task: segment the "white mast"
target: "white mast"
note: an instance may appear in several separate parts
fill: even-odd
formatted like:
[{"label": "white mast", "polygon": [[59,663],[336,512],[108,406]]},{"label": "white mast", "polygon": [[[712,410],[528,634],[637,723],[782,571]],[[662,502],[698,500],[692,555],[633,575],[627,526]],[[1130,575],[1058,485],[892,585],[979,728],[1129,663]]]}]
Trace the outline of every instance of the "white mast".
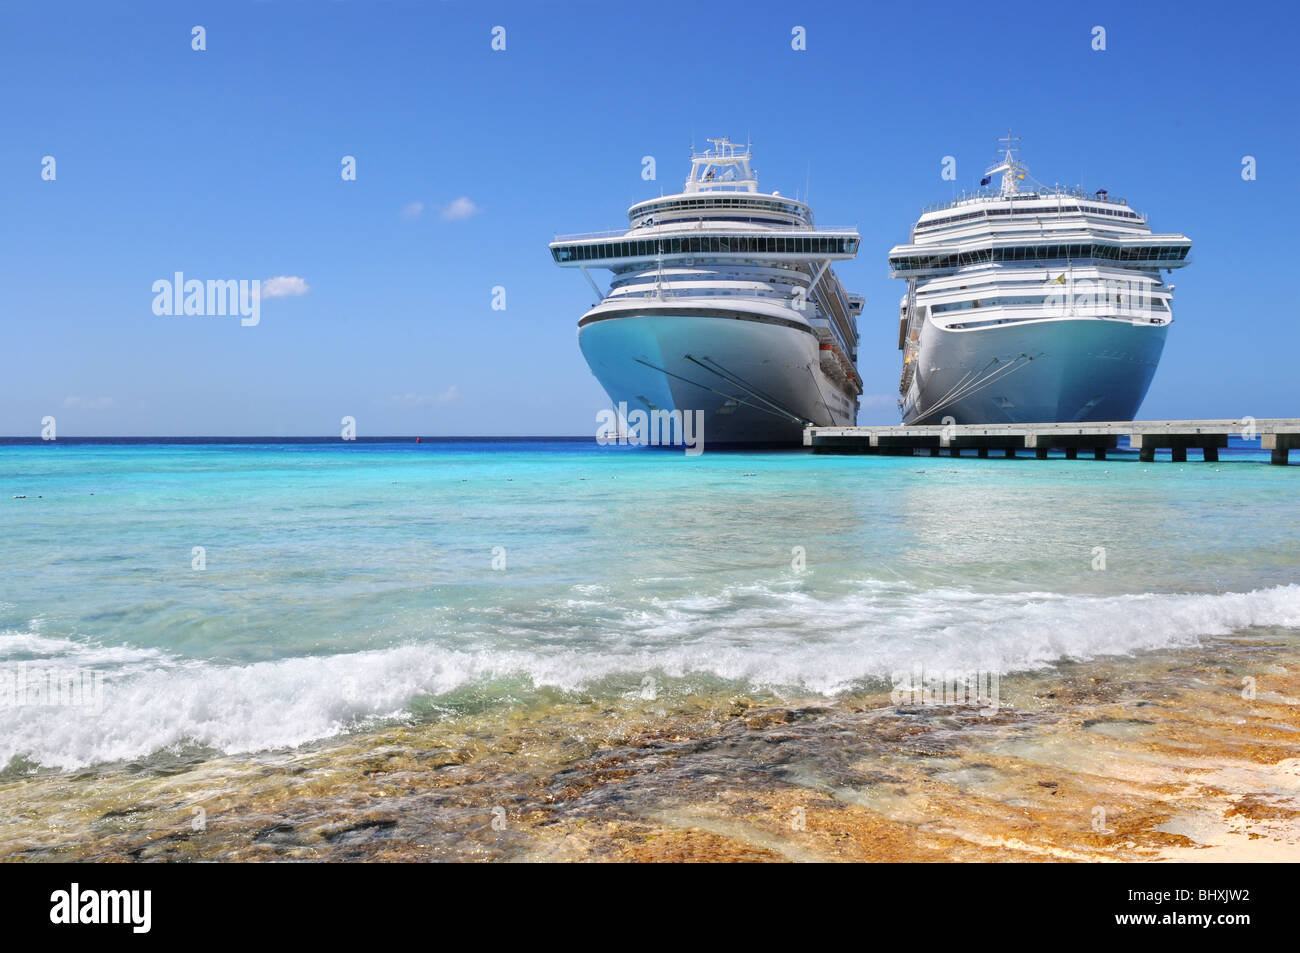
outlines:
[{"label": "white mast", "polygon": [[702,191],[738,191],[757,192],[757,174],[750,166],[751,155],[748,143],[743,152],[726,137],[708,139],[714,148],[703,153],[692,152],[691,158],[692,166],[683,192],[690,193]]},{"label": "white mast", "polygon": [[1018,194],[1017,180],[1024,177],[1028,170],[1014,157],[1014,153],[1019,151],[1012,143],[1020,141],[1020,137],[1013,137],[1009,128],[1005,137],[1001,137],[996,141],[1006,144],[1001,151],[1005,152],[1002,161],[986,170],[985,176],[990,177],[995,174],[1002,173],[1001,188],[1001,195],[1008,196]]}]

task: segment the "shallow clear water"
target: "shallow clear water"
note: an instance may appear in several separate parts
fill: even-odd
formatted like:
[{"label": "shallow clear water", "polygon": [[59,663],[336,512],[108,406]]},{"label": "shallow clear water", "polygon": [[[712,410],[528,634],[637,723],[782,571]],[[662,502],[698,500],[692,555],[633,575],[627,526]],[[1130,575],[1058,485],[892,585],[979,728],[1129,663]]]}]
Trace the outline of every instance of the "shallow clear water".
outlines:
[{"label": "shallow clear water", "polygon": [[[388,718],[447,717],[482,706],[531,704],[553,691],[625,697],[723,689],[829,695],[874,684],[913,667],[1019,671],[1053,662],[1179,645],[1256,626],[1300,629],[1300,471],[1261,464],[1259,453],[1229,453],[1220,464],[822,456],[799,453],[678,453],[573,443],[460,443],[159,446],[42,445],[0,447],[0,676],[50,669],[103,672],[102,706],[87,708],[0,704],[0,769],[14,761],[65,769],[147,755],[180,744],[231,753],[299,744]],[[194,547],[204,547],[206,569],[194,569]]]}]

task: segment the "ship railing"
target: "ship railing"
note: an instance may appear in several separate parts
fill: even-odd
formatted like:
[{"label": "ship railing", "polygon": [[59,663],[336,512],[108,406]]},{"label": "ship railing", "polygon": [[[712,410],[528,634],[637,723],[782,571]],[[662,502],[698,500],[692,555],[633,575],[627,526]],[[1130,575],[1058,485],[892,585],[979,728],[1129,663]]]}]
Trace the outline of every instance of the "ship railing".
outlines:
[{"label": "ship railing", "polygon": [[[750,223],[736,222],[724,219],[706,220],[691,223],[685,222],[672,222],[663,226],[655,225],[650,227],[670,229],[644,240],[653,240],[657,237],[672,237],[683,232],[712,230],[721,226],[732,226],[732,230],[750,230]],[[841,225],[839,226],[801,226],[753,230],[764,234],[777,233],[783,234],[796,233],[847,233],[858,234],[857,225]],[[574,234],[556,235],[552,243],[573,242],[626,236],[636,229],[630,226],[626,228]]]},{"label": "ship railing", "polygon": [[1057,187],[1022,191],[1009,196],[1003,194],[997,189],[982,189],[970,192],[964,192],[954,199],[922,207],[922,214],[949,209],[974,200],[1016,199],[1025,200],[1058,197],[1070,197],[1129,207],[1125,197],[1101,197],[1097,193],[1074,187]]}]

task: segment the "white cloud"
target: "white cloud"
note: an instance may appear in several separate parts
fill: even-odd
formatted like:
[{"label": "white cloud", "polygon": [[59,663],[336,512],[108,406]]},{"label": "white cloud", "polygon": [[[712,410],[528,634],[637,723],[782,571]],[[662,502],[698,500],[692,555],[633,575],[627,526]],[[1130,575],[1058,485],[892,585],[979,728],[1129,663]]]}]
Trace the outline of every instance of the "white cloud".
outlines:
[{"label": "white cloud", "polygon": [[453,384],[443,393],[435,395],[423,395],[411,393],[401,395],[397,395],[392,398],[393,402],[409,407],[430,406],[441,406],[456,402],[462,399],[463,395],[459,390],[457,385]]},{"label": "white cloud", "polygon": [[444,220],[453,221],[467,219],[479,213],[481,209],[468,197],[462,196],[454,200],[442,209],[441,215]]},{"label": "white cloud", "polygon": [[264,299],[304,295],[311,289],[303,278],[295,276],[277,276],[261,281],[261,298]]},{"label": "white cloud", "polygon": [[114,403],[113,398],[109,397],[86,398],[70,395],[64,399],[64,406],[68,408],[95,410],[102,410],[111,407]]},{"label": "white cloud", "polygon": [[425,207],[423,202],[418,200],[410,203],[403,207],[400,214],[402,218],[409,220],[418,219],[422,214]]}]

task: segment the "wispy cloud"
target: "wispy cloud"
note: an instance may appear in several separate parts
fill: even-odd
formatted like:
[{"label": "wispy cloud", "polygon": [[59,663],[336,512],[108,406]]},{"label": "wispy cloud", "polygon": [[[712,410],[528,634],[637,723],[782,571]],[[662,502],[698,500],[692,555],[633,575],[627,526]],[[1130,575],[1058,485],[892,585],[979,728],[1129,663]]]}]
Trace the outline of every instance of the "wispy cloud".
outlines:
[{"label": "wispy cloud", "polygon": [[455,199],[442,209],[441,214],[443,220],[454,221],[467,219],[479,213],[481,209],[468,197],[463,196]]},{"label": "wispy cloud", "polygon": [[456,402],[462,399],[463,395],[459,390],[457,385],[453,384],[446,391],[436,395],[425,395],[410,393],[402,395],[396,395],[391,399],[395,403],[409,407],[432,406],[442,406]]},{"label": "wispy cloud", "polygon": [[69,395],[64,399],[64,407],[71,408],[93,410],[103,410],[113,406],[114,400],[110,397],[84,398],[79,396]]},{"label": "wispy cloud", "polygon": [[414,220],[420,218],[425,208],[424,202],[416,200],[403,207],[400,213],[401,217],[408,220]]},{"label": "wispy cloud", "polygon": [[897,396],[888,394],[862,394],[859,400],[861,407],[894,407],[897,403]]},{"label": "wispy cloud", "polygon": [[262,281],[261,288],[261,299],[275,298],[304,295],[311,289],[303,278],[295,276],[276,276]]}]

